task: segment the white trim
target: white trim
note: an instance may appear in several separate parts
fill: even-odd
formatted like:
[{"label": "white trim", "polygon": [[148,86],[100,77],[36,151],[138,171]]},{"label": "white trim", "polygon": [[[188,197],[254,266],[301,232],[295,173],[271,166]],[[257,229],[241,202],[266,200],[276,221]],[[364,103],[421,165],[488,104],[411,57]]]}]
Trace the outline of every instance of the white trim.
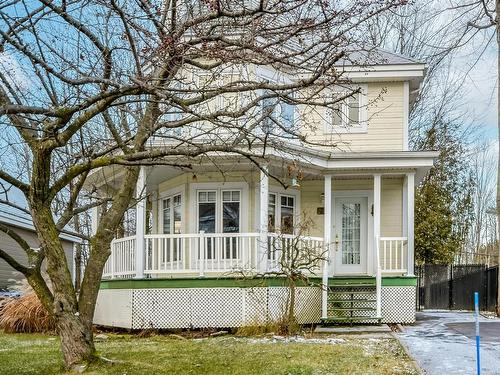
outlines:
[{"label": "white trim", "polygon": [[409,138],[408,140],[409,134],[409,82],[405,81],[403,85],[403,149],[404,151],[408,151],[409,147]]},{"label": "white trim", "polygon": [[408,173],[406,177],[407,181],[407,236],[408,268],[407,272],[408,276],[414,276],[414,212],[414,197],[415,173]]},{"label": "white trim", "polygon": [[141,166],[140,169],[136,185],[136,190],[135,195],[138,200],[136,206],[136,254],[135,258],[136,266],[136,271],[135,278],[144,278],[145,239],[144,239],[146,228],[145,229],[146,220],[146,202],[147,198],[146,191],[147,186],[146,167]]},{"label": "white trim", "polygon": [[291,83],[294,81],[284,73],[273,68],[269,67],[260,66],[256,66],[255,70],[255,74],[258,78],[262,78],[276,83],[285,84]]},{"label": "white trim", "polygon": [[100,207],[98,206],[94,206],[96,207],[92,207],[91,212],[91,235],[95,235],[97,231],[99,225]]},{"label": "white trim", "polygon": [[259,206],[257,219],[259,224],[259,246],[258,257],[256,266],[259,271],[264,272],[266,271],[267,264],[268,224],[269,187],[269,179],[267,166],[264,166],[260,173],[258,188],[259,201],[258,208]]},{"label": "white trim", "polygon": [[408,191],[407,178],[405,174],[403,183],[402,200],[402,233],[403,237],[407,237],[408,235]]},{"label": "white trim", "polygon": [[281,209],[280,211],[281,203],[281,197],[285,196],[294,197],[294,206],[293,210],[294,226],[295,227],[300,223],[301,201],[300,199],[301,195],[301,191],[295,188],[286,189],[281,186],[275,185],[269,185],[268,194],[276,194],[276,213],[275,211],[276,218],[276,229],[277,231],[281,230]]},{"label": "white trim", "polygon": [[[382,180],[380,174],[374,174],[373,185],[373,233],[372,242],[374,242],[374,248],[376,252],[379,246],[378,245],[378,241],[380,237],[381,223],[381,184]],[[376,274],[379,265],[374,265],[373,270]]]},{"label": "white trim", "polygon": [[324,178],[324,211],[324,236],[325,256],[325,260],[323,263],[322,288],[322,318],[327,318],[328,314],[328,275],[331,262],[330,246],[331,242],[331,233],[332,227],[331,222],[332,202],[332,176],[327,174]]}]

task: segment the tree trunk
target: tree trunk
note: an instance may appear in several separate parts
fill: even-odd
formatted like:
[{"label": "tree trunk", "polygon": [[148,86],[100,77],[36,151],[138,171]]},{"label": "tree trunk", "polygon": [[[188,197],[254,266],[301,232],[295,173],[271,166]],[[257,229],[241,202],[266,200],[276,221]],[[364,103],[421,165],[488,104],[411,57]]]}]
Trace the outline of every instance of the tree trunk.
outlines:
[{"label": "tree trunk", "polygon": [[61,342],[61,347],[66,366],[73,369],[78,365],[85,365],[97,358],[93,340],[92,329],[83,324],[78,316],[68,312],[60,315],[56,321],[56,326]]}]

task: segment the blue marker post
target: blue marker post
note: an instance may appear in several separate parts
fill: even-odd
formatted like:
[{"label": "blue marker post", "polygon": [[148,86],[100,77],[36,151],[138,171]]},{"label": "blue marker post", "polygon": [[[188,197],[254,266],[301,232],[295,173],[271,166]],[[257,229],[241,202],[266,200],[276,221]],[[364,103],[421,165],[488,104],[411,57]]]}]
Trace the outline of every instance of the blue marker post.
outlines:
[{"label": "blue marker post", "polygon": [[479,375],[481,374],[480,357],[480,340],[479,319],[479,293],[475,291],[474,295],[475,311],[475,322],[476,342],[476,346],[477,368],[477,374]]}]

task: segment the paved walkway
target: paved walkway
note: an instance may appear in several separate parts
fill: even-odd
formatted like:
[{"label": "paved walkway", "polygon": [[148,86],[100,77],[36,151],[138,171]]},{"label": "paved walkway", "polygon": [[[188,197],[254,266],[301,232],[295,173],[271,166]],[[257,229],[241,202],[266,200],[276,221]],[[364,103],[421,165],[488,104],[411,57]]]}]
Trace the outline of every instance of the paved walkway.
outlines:
[{"label": "paved walkway", "polygon": [[[474,317],[472,313],[458,312],[439,312],[427,311],[417,313],[417,321],[415,325],[404,327],[405,331],[397,334],[400,339],[408,349],[411,355],[428,375],[441,375],[476,374],[475,335]],[[500,374],[500,319],[491,319],[480,317],[481,343],[481,369],[483,375]]]}]

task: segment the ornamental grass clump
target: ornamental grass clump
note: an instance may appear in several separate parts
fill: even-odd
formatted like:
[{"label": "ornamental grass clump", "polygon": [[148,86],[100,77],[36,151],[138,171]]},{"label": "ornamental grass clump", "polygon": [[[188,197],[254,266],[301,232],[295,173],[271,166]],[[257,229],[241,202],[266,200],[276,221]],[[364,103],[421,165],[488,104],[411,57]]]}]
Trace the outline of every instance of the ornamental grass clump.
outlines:
[{"label": "ornamental grass clump", "polygon": [[53,319],[47,312],[36,295],[26,282],[22,282],[20,287],[15,288],[21,292],[21,297],[7,298],[0,302],[0,329],[7,333],[33,333],[38,332],[45,333],[55,331],[55,323]]}]

